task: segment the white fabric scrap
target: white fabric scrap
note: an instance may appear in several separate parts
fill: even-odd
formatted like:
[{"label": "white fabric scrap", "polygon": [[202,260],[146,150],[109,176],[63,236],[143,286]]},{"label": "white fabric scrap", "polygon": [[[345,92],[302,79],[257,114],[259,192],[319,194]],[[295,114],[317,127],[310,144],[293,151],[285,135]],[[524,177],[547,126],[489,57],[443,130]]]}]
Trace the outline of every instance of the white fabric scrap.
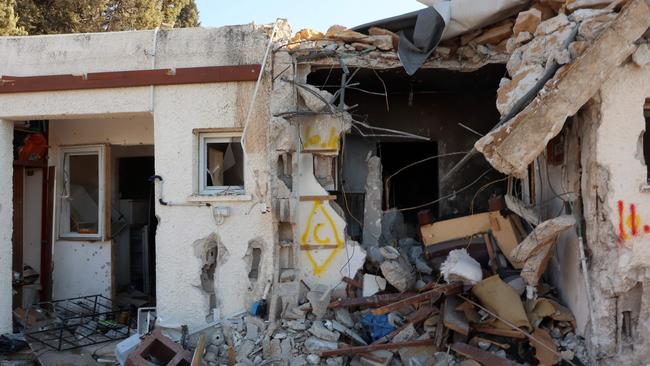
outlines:
[{"label": "white fabric scrap", "polygon": [[457,249],[449,252],[447,259],[441,264],[441,272],[443,273],[445,281],[449,283],[451,282],[460,280],[465,284],[469,284],[474,285],[482,280],[482,272],[481,265],[473,258],[469,255],[466,249]]}]

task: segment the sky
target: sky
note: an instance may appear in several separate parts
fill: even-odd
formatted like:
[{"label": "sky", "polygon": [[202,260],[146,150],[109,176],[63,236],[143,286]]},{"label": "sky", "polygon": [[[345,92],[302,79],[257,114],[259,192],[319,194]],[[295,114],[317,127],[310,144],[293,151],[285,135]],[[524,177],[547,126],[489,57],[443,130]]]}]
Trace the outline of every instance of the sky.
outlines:
[{"label": "sky", "polygon": [[253,22],[260,24],[272,23],[278,18],[288,19],[294,33],[303,28],[311,28],[325,32],[331,25],[338,24],[350,27],[420,9],[425,6],[414,0],[320,0],[316,1],[302,0],[233,0],[228,1],[214,0],[196,0],[200,15],[201,26],[208,27],[242,24]]}]

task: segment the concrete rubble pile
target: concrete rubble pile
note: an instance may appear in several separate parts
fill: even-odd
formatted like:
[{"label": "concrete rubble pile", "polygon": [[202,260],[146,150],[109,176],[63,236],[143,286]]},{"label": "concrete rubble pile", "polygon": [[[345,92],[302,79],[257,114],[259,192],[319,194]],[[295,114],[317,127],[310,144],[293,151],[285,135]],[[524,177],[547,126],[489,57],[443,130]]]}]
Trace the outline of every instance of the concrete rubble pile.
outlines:
[{"label": "concrete rubble pile", "polygon": [[[379,247],[380,259],[367,258],[365,265],[353,278],[343,278],[346,297],[332,297],[333,289],[319,284],[306,289],[295,307],[285,307],[277,320],[271,322],[270,314],[262,313],[257,316],[245,314],[219,322],[213,326],[184,338],[187,350],[204,365],[324,365],[477,365],[558,364],[562,361],[589,364],[584,340],[575,335],[575,318],[567,308],[561,305],[556,292],[543,280],[546,267],[554,252],[556,238],[576,224],[573,216],[561,216],[532,225],[509,209],[507,202],[513,202],[516,198],[494,197],[490,201],[491,211],[448,220],[426,223],[427,211],[420,214],[419,240],[407,237],[397,237]],[[155,332],[142,338],[158,336]],[[179,356],[187,351],[177,350]]]}]

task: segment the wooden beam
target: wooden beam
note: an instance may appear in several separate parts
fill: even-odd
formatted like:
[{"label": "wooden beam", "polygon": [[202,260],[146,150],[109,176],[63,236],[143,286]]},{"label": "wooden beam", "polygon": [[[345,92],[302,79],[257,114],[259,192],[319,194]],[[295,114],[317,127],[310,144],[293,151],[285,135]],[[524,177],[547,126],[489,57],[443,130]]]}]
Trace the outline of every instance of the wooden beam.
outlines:
[{"label": "wooden beam", "polygon": [[463,356],[478,362],[482,365],[499,366],[520,366],[521,364],[496,355],[490,352],[482,350],[464,343],[456,342],[451,347],[455,352]]},{"label": "wooden beam", "polygon": [[354,354],[370,352],[381,350],[397,349],[407,347],[433,346],[435,344],[435,340],[431,339],[426,339],[424,340],[418,340],[395,343],[377,344],[365,346],[351,347],[342,348],[334,350],[329,350],[321,351],[320,354],[321,357],[328,357],[342,355]]},{"label": "wooden beam", "polygon": [[650,9],[645,0],[631,0],[608,28],[587,48],[583,54],[562,70],[558,71],[553,79],[548,82],[541,93],[522,111],[513,118],[477,141],[475,148],[482,153],[492,166],[503,173],[521,178],[526,177],[528,165],[543,152],[548,142],[560,132],[567,118],[573,115],[596,94],[605,80],[610,77],[612,71],[627,59],[637,47],[633,44],[650,28]]},{"label": "wooden beam", "polygon": [[0,77],[0,93],[13,93],[59,91],[151,86],[209,83],[247,81],[256,81],[261,71],[261,64],[251,65],[219,66],[164,69],[121,71],[88,73],[84,75],[74,75],[70,74],[62,75],[25,76],[19,77],[4,75]]},{"label": "wooden beam", "polygon": [[332,201],[337,199],[338,198],[334,195],[313,195],[309,196],[300,196],[299,199],[300,202],[313,201]]}]

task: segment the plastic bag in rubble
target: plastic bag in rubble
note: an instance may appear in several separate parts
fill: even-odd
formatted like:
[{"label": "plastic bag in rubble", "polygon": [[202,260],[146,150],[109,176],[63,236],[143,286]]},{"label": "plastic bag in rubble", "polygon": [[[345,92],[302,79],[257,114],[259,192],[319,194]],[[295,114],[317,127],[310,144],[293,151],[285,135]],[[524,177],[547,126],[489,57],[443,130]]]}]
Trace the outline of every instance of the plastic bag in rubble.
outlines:
[{"label": "plastic bag in rubble", "polygon": [[481,265],[473,258],[469,255],[466,249],[457,249],[449,252],[448,256],[441,266],[441,271],[444,276],[445,281],[449,283],[455,281],[461,281],[466,285],[474,285],[482,280],[482,272]]}]

